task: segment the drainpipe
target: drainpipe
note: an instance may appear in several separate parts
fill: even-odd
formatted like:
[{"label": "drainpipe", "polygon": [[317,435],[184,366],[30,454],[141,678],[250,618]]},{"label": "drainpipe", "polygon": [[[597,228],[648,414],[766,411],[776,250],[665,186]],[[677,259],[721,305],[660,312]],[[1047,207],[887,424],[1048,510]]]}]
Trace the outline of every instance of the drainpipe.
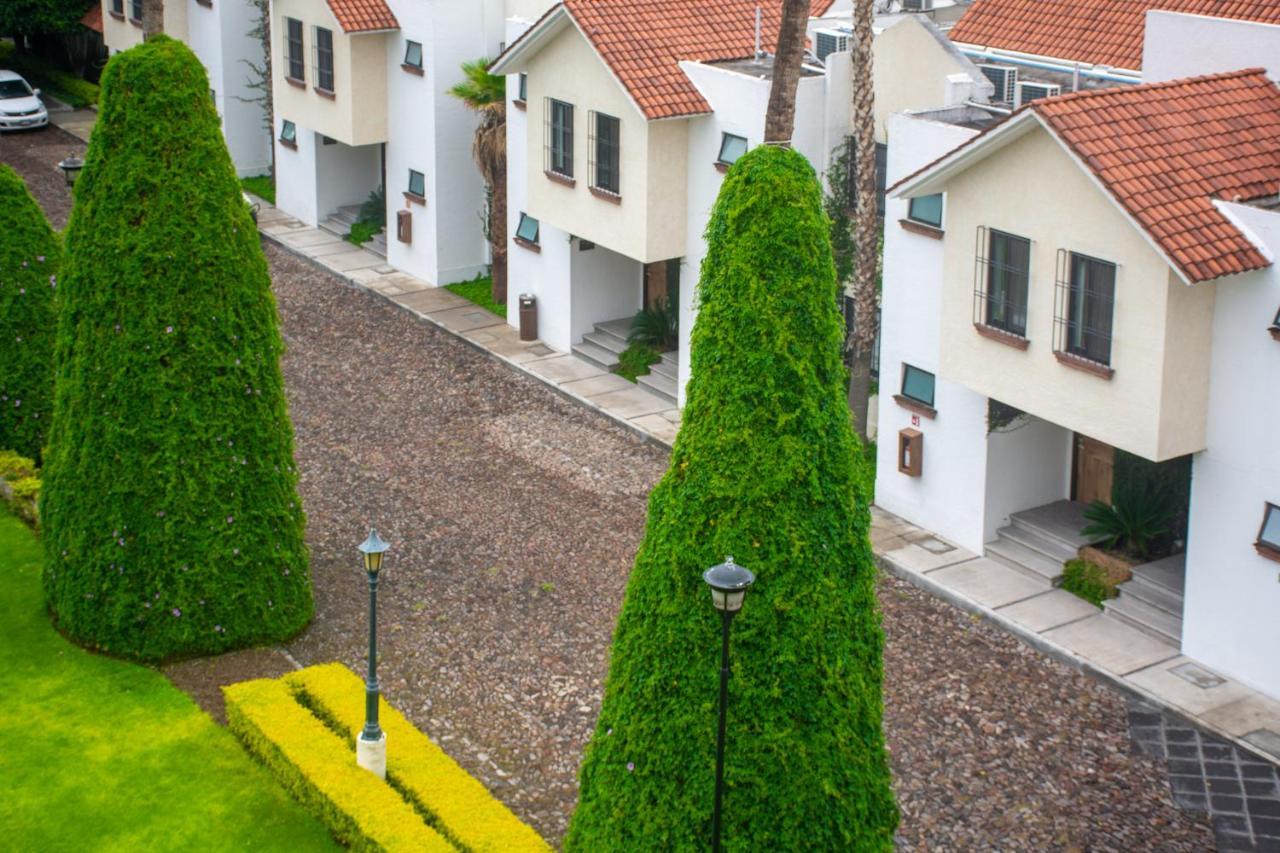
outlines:
[{"label": "drainpipe", "polygon": [[1140,77],[1099,70],[1091,68],[1081,68],[1077,65],[1073,70],[1071,65],[1028,59],[990,50],[983,50],[968,48],[961,48],[961,52],[972,59],[1004,62],[1010,64],[1066,73],[1071,72],[1078,76],[1100,79],[1119,83],[1136,84],[1141,82]]}]

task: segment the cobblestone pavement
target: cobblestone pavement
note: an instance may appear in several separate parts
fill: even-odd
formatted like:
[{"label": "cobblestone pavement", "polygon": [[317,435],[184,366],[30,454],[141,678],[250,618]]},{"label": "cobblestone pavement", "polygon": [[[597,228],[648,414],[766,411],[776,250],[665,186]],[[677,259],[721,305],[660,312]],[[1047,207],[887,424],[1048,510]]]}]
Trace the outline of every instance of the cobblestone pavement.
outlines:
[{"label": "cobblestone pavement", "polygon": [[1280,769],[1222,740],[1204,732],[1173,715],[1139,700],[1131,700],[1129,711],[1130,732],[1136,747],[1144,753],[1168,762],[1169,780],[1175,802],[1185,810],[1210,814],[1219,850],[1227,851],[1280,851]]}]

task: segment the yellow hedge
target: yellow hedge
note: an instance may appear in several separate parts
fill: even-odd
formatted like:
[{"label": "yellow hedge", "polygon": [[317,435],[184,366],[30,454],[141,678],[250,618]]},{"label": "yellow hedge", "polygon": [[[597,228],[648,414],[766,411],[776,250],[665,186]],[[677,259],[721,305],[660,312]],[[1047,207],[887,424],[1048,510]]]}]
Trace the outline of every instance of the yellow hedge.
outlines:
[{"label": "yellow hedge", "polygon": [[[440,748],[383,700],[380,706],[380,723],[387,736],[387,780],[424,811],[436,817],[436,825],[464,851],[551,851],[550,847],[535,831],[521,821]],[[335,663],[302,669],[283,678],[299,699],[353,740],[364,726],[363,681],[343,665]]]},{"label": "yellow hedge", "polygon": [[264,762],[296,797],[319,814],[337,838],[356,850],[452,852],[455,847],[423,821],[422,817],[391,786],[357,765],[353,748],[300,705],[282,680],[257,680],[224,687],[229,726],[251,752]]}]

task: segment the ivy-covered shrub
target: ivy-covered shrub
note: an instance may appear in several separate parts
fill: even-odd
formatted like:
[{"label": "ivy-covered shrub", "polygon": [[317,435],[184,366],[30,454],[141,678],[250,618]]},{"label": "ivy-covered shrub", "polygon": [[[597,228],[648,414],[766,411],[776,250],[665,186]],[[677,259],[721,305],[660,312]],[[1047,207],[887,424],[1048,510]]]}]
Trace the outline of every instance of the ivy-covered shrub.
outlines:
[{"label": "ivy-covered shrub", "polygon": [[56,395],[41,501],[46,557],[44,581],[48,603],[62,631],[86,645],[141,659],[164,659],[283,640],[307,625],[313,609],[302,509],[296,490],[292,434],[279,363],[283,345],[266,262],[221,133],[204,69],[189,48],[164,36],[114,56],[103,75],[102,107],[78,182],[66,243],[55,357]]},{"label": "ivy-covered shrub", "polygon": [[869,484],[847,406],[833,264],[818,182],[806,160],[795,152],[762,146],[742,157],[728,173],[707,229],[708,251],[701,270],[700,306],[691,341],[692,380],[670,468],[651,495],[646,528],[616,627],[602,709],[580,773],[580,799],[565,846],[576,851],[703,850],[710,848],[717,716],[720,621],[700,573],[731,554],[758,577],[733,625],[723,838],[726,850],[890,850],[897,819],[882,732],[882,636],[875,594],[875,568],[869,542]]},{"label": "ivy-covered shrub", "polygon": [[30,459],[40,459],[50,418],[53,394],[53,347],[55,324],[54,299],[60,252],[59,240],[19,176],[9,167],[0,163],[0,449],[10,449]]}]

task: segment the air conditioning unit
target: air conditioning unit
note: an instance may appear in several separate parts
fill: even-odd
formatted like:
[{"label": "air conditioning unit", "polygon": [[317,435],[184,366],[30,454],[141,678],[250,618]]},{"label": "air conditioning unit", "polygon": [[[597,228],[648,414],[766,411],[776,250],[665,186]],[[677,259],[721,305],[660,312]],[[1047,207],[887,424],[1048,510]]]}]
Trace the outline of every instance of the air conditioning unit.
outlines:
[{"label": "air conditioning unit", "polygon": [[903,7],[904,11],[915,12],[925,12],[932,11],[934,6],[933,0],[903,0]]},{"label": "air conditioning unit", "polygon": [[994,93],[993,97],[995,101],[1005,103],[1013,103],[1015,95],[1015,88],[1018,82],[1018,69],[1012,67],[986,64],[979,64],[979,68],[986,77],[994,86]]},{"label": "air conditioning unit", "polygon": [[849,51],[849,41],[853,33],[852,28],[847,27],[816,29],[814,43],[816,55],[819,61],[824,61],[828,54]]},{"label": "air conditioning unit", "polygon": [[1020,107],[1039,99],[1058,96],[1062,92],[1059,85],[1030,81],[1021,81],[1016,84],[1016,95],[1015,106]]}]

